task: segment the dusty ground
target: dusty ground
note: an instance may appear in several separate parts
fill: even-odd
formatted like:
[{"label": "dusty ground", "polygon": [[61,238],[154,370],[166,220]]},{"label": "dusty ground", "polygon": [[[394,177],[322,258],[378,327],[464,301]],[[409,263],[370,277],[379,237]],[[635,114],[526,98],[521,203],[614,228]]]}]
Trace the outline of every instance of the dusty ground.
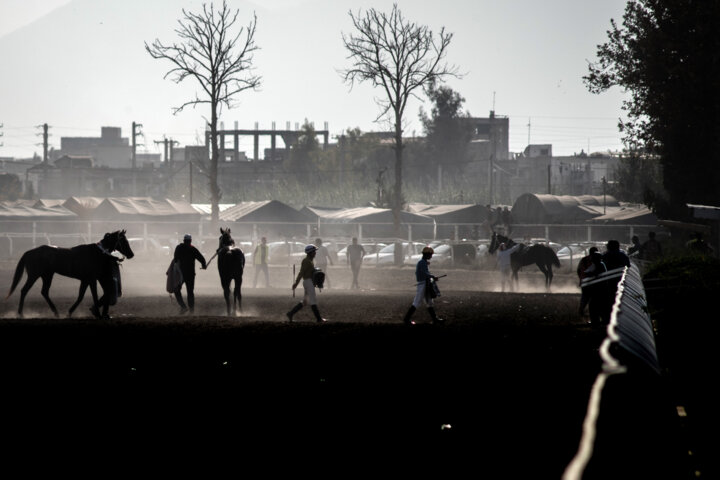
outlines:
[{"label": "dusty ground", "polygon": [[[195,316],[177,317],[178,307],[164,290],[165,258],[154,263],[138,258],[124,262],[122,299],[111,310],[112,320],[100,323],[87,315],[88,295],[75,320],[50,318],[37,284],[28,295],[25,318],[17,318],[18,291],[0,305],[0,373],[4,386],[5,435],[14,437],[17,452],[30,445],[40,453],[64,445],[70,453],[79,449],[118,464],[119,458],[159,462],[159,454],[175,463],[197,459],[201,450],[220,463],[257,464],[271,454],[277,460],[302,451],[293,461],[262,463],[268,474],[289,468],[299,473],[332,473],[338,461],[349,471],[406,472],[413,467],[442,463],[446,477],[461,469],[465,478],[497,470],[507,478],[559,478],[577,449],[591,385],[600,367],[597,348],[604,333],[586,326],[576,313],[579,297],[573,275],[557,275],[552,293],[545,293],[539,273],[523,272],[519,293],[499,293],[494,271],[450,270],[441,282],[442,294],[436,310],[448,323],[441,327],[431,325],[423,308],[416,313],[417,327],[405,328],[400,321],[414,294],[412,270],[366,268],[361,274],[362,291],[349,291],[349,270],[334,266],[329,272],[331,288],[319,292],[319,305],[329,323],[317,326],[305,308],[290,325],[283,314],[299,299],[290,296],[291,266],[271,269],[272,288],[252,288],[253,268],[246,273],[242,315],[227,319],[215,267],[198,273]],[[76,296],[77,281],[57,277],[50,292],[60,310],[65,312]],[[14,263],[5,261],[0,270],[0,291],[7,292]]]}]

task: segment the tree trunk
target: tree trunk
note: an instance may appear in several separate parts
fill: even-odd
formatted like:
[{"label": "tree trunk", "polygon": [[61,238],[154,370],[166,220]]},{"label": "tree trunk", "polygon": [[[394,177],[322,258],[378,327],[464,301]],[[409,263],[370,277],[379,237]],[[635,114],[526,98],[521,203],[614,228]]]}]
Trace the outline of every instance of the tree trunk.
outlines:
[{"label": "tree trunk", "polygon": [[[395,186],[393,194],[392,209],[393,214],[395,235],[399,240],[403,234],[400,230],[400,216],[402,208],[402,160],[403,155],[402,132],[402,115],[397,111],[395,117]],[[395,248],[394,259],[397,266],[403,265],[403,255],[402,242],[397,242]]]},{"label": "tree trunk", "polygon": [[219,158],[217,124],[217,102],[213,101],[211,105],[211,121],[210,128],[212,148],[212,153],[210,161],[209,182],[211,206],[211,226],[212,230],[216,230],[219,220],[219,206],[220,194],[219,187],[217,182],[218,178],[218,162]]}]

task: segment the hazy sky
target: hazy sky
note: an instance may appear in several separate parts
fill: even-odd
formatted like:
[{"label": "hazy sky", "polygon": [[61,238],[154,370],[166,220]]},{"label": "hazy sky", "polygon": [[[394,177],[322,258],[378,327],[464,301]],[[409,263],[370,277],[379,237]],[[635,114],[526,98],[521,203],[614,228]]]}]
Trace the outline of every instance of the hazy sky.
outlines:
[{"label": "hazy sky", "polygon": [[[142,124],[144,149],[153,153],[163,150],[155,143],[168,136],[184,145],[195,145],[203,136],[207,108],[188,109],[175,117],[171,109],[190,99],[199,90],[191,80],[179,85],[163,77],[170,65],[148,57],[143,44],[158,38],[166,44],[176,40],[173,30],[183,8],[197,12],[203,2],[187,0],[0,0],[0,124],[4,124],[0,157],[27,157],[41,150],[38,124],[50,124],[50,146],[60,148],[60,137],[98,137],[102,126],[122,126],[123,137],[129,137],[133,120]],[[454,34],[447,59],[466,75],[447,82],[466,99],[464,109],[475,116],[487,117],[490,110],[510,118],[510,150],[519,153],[529,143],[551,143],[555,155],[570,155],[576,152],[622,149],[617,127],[624,95],[617,89],[601,95],[590,95],[582,81],[589,61],[595,60],[596,46],[605,41],[611,18],[621,21],[626,0],[444,0],[398,0],[398,5],[406,18],[437,31],[442,27]],[[387,125],[373,122],[379,111],[373,99],[382,93],[362,84],[349,89],[338,72],[349,65],[340,34],[353,32],[349,12],[372,8],[388,11],[393,7],[391,0],[231,0],[227,3],[240,11],[241,24],[246,25],[254,11],[258,18],[255,73],[264,78],[260,91],[240,93],[235,108],[221,112],[225,127],[269,129],[274,120],[277,130],[309,120],[320,130],[326,121],[333,137],[354,126],[366,131],[387,129]],[[432,105],[415,101],[408,107],[406,133],[423,134],[417,114],[421,105],[428,111]],[[248,137],[240,148],[252,156],[252,140]]]}]

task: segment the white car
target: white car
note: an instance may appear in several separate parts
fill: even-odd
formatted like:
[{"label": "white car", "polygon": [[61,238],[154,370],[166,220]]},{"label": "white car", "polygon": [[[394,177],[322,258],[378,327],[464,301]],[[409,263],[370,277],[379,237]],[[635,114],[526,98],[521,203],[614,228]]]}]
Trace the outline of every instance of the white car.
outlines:
[{"label": "white car", "polygon": [[[363,259],[363,265],[386,266],[392,266],[395,262],[395,243],[391,243],[374,254],[366,255]],[[421,253],[422,248],[424,248],[427,244],[416,242],[402,242],[403,250],[403,260],[409,256]]]},{"label": "white car", "polygon": [[588,255],[589,246],[578,244],[569,244],[561,247],[556,253],[561,265],[560,268],[564,270],[575,271],[578,263],[584,256]]},{"label": "white car", "polygon": [[[430,245],[434,251],[432,259],[430,260],[432,267],[445,266],[453,266],[453,256],[452,247],[447,244],[439,244],[435,243]],[[410,266],[415,266],[422,257],[422,252],[406,257],[404,264]]]},{"label": "white car", "polygon": [[[366,252],[366,256],[373,255],[383,248],[387,246],[385,243],[369,243],[363,242],[359,244],[362,245]],[[340,265],[345,265],[347,262],[347,246],[337,252],[337,263]]]}]

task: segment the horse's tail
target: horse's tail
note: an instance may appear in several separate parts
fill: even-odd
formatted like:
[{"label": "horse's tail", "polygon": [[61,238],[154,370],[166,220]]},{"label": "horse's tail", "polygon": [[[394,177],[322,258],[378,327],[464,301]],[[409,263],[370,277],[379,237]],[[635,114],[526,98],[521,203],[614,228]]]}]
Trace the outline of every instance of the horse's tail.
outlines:
[{"label": "horse's tail", "polygon": [[10,287],[9,291],[5,299],[9,298],[18,284],[22,276],[25,267],[25,263],[27,252],[25,252],[19,261],[14,274],[12,283]]},{"label": "horse's tail", "polygon": [[553,265],[559,268],[561,265],[560,261],[555,252],[552,248],[548,247],[548,248],[550,255],[551,260]]}]

